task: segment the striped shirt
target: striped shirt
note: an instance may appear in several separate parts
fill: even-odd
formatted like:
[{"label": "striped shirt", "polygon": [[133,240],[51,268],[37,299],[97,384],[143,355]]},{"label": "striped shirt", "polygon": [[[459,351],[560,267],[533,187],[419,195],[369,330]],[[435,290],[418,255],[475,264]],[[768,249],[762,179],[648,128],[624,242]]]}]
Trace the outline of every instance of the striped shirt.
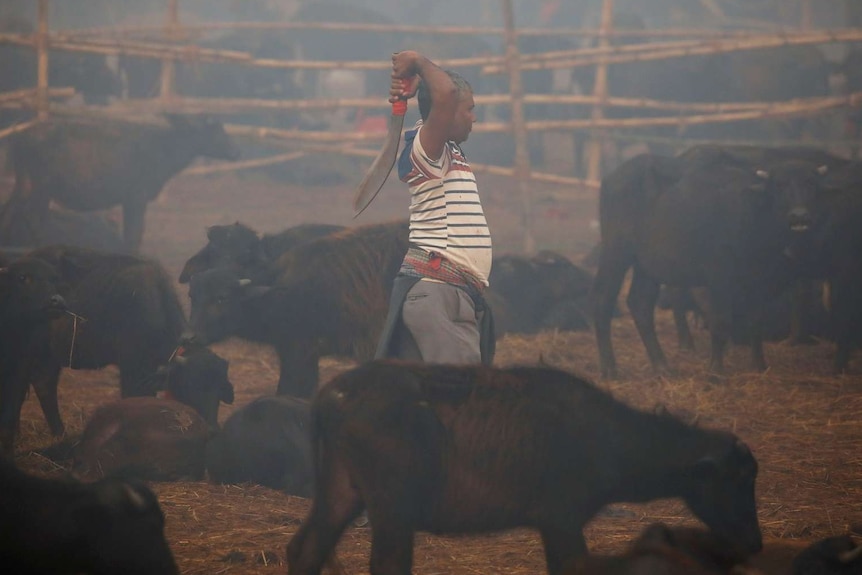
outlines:
[{"label": "striped shirt", "polygon": [[418,135],[421,125],[421,119],[416,128],[405,133],[405,145],[398,162],[399,178],[408,185],[411,194],[410,215],[410,242],[428,251],[434,251],[459,266],[463,267],[487,286],[492,262],[492,245],[490,233],[483,211],[474,175],[460,147],[452,141],[447,142],[441,157],[438,161],[431,161],[422,148]]}]

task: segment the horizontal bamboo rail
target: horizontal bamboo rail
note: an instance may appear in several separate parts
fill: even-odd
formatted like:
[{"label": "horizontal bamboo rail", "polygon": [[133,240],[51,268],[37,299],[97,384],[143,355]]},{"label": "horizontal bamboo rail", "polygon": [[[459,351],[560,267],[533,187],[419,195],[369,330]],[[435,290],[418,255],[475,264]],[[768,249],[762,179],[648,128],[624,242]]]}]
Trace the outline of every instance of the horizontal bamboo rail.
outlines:
[{"label": "horizontal bamboo rail", "polygon": [[[533,131],[585,130],[599,128],[681,126],[757,119],[782,118],[809,115],[831,109],[862,106],[862,92],[857,92],[847,96],[822,98],[810,100],[791,100],[785,103],[776,103],[765,109],[749,110],[711,114],[649,118],[553,120],[527,122],[527,129]],[[510,128],[508,123],[481,123],[474,126],[473,132],[508,132]]]},{"label": "horizontal bamboo rail", "polygon": [[[11,107],[21,108],[24,107],[33,107],[33,100],[36,96],[36,88],[27,88],[8,92],[0,93],[0,108]],[[48,97],[53,99],[68,98],[75,95],[75,89],[71,87],[64,87],[60,88],[48,88]]]},{"label": "horizontal bamboo rail", "polygon": [[[324,98],[289,100],[278,100],[243,98],[200,98],[177,96],[169,103],[151,99],[130,99],[111,105],[118,110],[140,111],[144,110],[149,112],[170,111],[193,113],[228,114],[262,110],[282,111],[291,110],[320,110],[344,108],[354,108],[387,110],[392,106],[381,97],[351,98]],[[591,105],[601,101],[612,107],[639,108],[661,110],[717,112],[766,109],[777,102],[734,102],[694,103],[654,100],[643,98],[608,98],[600,100],[591,95],[559,94],[526,94],[524,98],[524,104]],[[506,94],[475,95],[476,105],[508,104],[510,97]]]},{"label": "horizontal bamboo rail", "polygon": [[[431,26],[385,23],[301,22],[292,21],[288,22],[217,22],[193,24],[183,24],[182,29],[187,32],[197,33],[224,30],[311,30],[419,34],[428,35],[502,35],[505,30],[501,27],[473,26]],[[618,29],[607,32],[610,37],[642,37],[646,38],[681,37],[732,37],[749,35],[751,31],[703,29],[670,29],[657,30],[631,29]],[[159,36],[163,33],[163,27],[156,25],[135,25],[131,26],[97,27],[85,29],[71,30],[64,33],[77,36],[106,35],[128,35],[137,33]],[[546,28],[526,27],[517,30],[518,36],[548,36],[595,37],[599,35],[599,31],[595,29],[560,27]]]},{"label": "horizontal bamboo rail", "polygon": [[0,130],[0,140],[4,139],[10,136],[27,130],[38,124],[38,121],[34,120],[28,122],[17,124],[2,130]]},{"label": "horizontal bamboo rail", "polygon": [[[229,134],[278,141],[283,144],[299,145],[287,134],[291,131],[259,127],[229,124],[224,127]],[[598,189],[599,182],[547,173],[533,171],[527,176],[532,180],[539,182],[566,185],[590,189]],[[341,146],[322,144],[315,144],[301,143],[302,151],[333,152],[346,155],[373,158],[377,156],[379,150],[364,149],[351,146]],[[471,167],[475,173],[487,173],[509,177],[514,177],[514,168],[475,163],[471,162]],[[224,169],[229,169],[227,164]]]},{"label": "horizontal bamboo rail", "polygon": [[[523,64],[522,70],[532,70],[581,67],[605,64],[649,61],[680,57],[779,47],[783,46],[862,41],[862,29],[849,29],[837,31],[828,31],[816,33],[807,32],[803,33],[757,36],[746,39],[718,40],[703,42],[697,45],[646,51],[639,53],[623,53],[581,58],[564,58],[548,61],[534,61]],[[489,65],[482,68],[482,74],[498,74],[505,73],[504,67],[497,65]]]},{"label": "horizontal bamboo rail", "polygon": [[197,176],[259,168],[288,162],[306,156],[306,151],[298,151],[261,158],[236,162],[224,162],[213,165],[196,166],[186,169],[181,174],[185,176]]}]

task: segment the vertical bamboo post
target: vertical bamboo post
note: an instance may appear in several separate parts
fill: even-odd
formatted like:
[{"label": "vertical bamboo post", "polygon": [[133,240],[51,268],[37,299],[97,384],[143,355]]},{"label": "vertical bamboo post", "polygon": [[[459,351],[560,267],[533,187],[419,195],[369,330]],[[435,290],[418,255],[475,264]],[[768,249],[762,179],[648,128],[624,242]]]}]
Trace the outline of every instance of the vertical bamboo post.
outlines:
[{"label": "vertical bamboo post", "polygon": [[[166,58],[162,60],[160,93],[160,97],[165,100],[169,100],[174,95],[175,61],[171,58]],[[166,40],[172,41],[176,39],[178,23],[179,23],[178,12],[178,0],[168,0],[168,11],[165,26],[165,36]]]},{"label": "vertical bamboo post", "polygon": [[49,72],[48,45],[48,0],[38,0],[37,15],[38,19],[36,40],[37,66],[36,107],[37,119],[41,121],[46,119],[48,115],[48,107],[49,103],[48,96]]},{"label": "vertical bamboo post", "polygon": [[801,5],[800,26],[802,30],[808,30],[812,29],[813,17],[811,0],[801,0]]},{"label": "vertical bamboo post", "polygon": [[509,80],[511,108],[511,122],[515,144],[515,176],[518,182],[522,206],[523,246],[524,253],[531,254],[535,248],[532,225],[532,196],[528,178],[531,170],[528,149],[527,133],[523,108],[523,88],[520,67],[520,58],[514,21],[513,5],[512,0],[502,0],[506,50],[505,54]]},{"label": "vertical bamboo post", "polygon": [[[588,148],[587,167],[587,181],[597,181],[601,179],[601,169],[602,149],[605,137],[605,130],[592,130]],[[603,119],[604,115],[604,102],[608,95],[607,82],[607,64],[598,64],[596,70],[593,95],[599,100],[593,107],[591,116],[593,120]],[[602,15],[599,36],[599,46],[605,49],[609,44],[609,34],[613,21],[613,0],[603,0]]]}]

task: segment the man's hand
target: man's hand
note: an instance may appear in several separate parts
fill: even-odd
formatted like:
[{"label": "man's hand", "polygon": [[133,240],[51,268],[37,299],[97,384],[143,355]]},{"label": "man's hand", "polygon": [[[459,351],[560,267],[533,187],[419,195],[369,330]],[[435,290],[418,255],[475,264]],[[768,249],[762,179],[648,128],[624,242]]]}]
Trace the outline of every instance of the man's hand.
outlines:
[{"label": "man's hand", "polygon": [[392,60],[393,64],[391,76],[390,96],[389,101],[393,103],[399,100],[406,100],[414,96],[417,92],[420,80],[419,74],[419,70],[421,63],[425,58],[417,52],[408,50],[392,54]]}]

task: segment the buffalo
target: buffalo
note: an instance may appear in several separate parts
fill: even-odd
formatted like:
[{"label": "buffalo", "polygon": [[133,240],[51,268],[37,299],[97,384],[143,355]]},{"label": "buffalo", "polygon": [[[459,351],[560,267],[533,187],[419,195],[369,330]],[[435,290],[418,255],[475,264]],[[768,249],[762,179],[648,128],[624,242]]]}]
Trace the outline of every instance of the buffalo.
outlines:
[{"label": "buffalo", "polygon": [[60,275],[52,265],[38,258],[22,258],[0,267],[0,400],[0,444],[6,450],[11,449],[14,433],[18,426],[20,408],[24,401],[28,390],[28,385],[17,385],[23,374],[39,366],[39,359],[28,352],[34,344],[42,341],[50,321],[66,311],[66,304],[59,292]]},{"label": "buffalo", "polygon": [[15,137],[11,143],[10,154],[15,173],[15,186],[12,196],[0,217],[0,226],[7,227],[12,208],[24,209],[38,217],[45,217],[51,200],[71,209],[82,211],[101,210],[120,205],[123,211],[123,238],[127,251],[138,251],[144,231],[144,218],[147,204],[158,195],[168,180],[184,169],[198,156],[229,160],[236,159],[239,154],[220,122],[205,116],[166,115],[169,127],[115,122],[94,123],[57,120],[42,124]]},{"label": "buffalo", "polygon": [[14,573],[37,573],[109,575],[119,573],[131,575],[178,575],[179,571],[164,535],[164,517],[155,494],[145,485],[138,482],[107,479],[91,484],[84,484],[77,481],[48,479],[28,475],[16,468],[8,459],[0,457],[0,541],[0,565]]},{"label": "buffalo", "polygon": [[593,278],[591,274],[576,265],[563,255],[549,250],[544,250],[532,256],[505,255],[494,258],[489,281],[491,288],[486,292],[494,311],[495,330],[498,337],[508,332],[519,333],[534,333],[544,329],[583,330],[589,328],[588,297]]},{"label": "buffalo", "polygon": [[[178,341],[186,326],[186,319],[171,281],[158,262],[126,254],[115,254],[65,246],[50,246],[31,251],[29,257],[45,260],[60,274],[59,291],[74,314],[60,317],[47,324],[27,347],[28,367],[6,382],[23,399],[29,386],[33,385],[51,431],[55,435],[61,435],[64,429],[57,401],[57,388],[62,368],[95,369],[114,364],[119,367],[121,397],[153,396],[165,386],[182,381],[188,383],[188,389],[174,392],[200,404],[191,405],[212,421],[218,416],[213,403],[231,398],[226,382],[226,364],[206,352],[188,361],[194,366],[179,378],[172,377],[167,385],[158,370],[177,355]],[[20,403],[13,406],[4,401],[0,427],[8,439],[14,435]]]},{"label": "buffalo", "polygon": [[312,474],[309,411],[308,401],[288,396],[267,396],[258,398],[232,414],[221,429],[209,442],[206,449],[206,469],[210,481],[221,483],[253,482],[298,496],[312,497]]},{"label": "buffalo", "polygon": [[309,399],[318,385],[320,356],[329,354],[340,355],[364,361],[373,357],[386,315],[393,281],[408,247],[407,222],[397,222],[357,227],[304,243],[285,253],[277,262],[280,274],[272,286],[258,285],[227,268],[216,268],[191,276],[189,295],[191,302],[190,332],[185,340],[208,344],[233,336],[272,345],[279,357],[280,370],[277,394]]},{"label": "buffalo", "polygon": [[191,407],[174,400],[149,397],[124,398],[101,406],[89,417],[81,437],[74,450],[73,474],[86,481],[108,476],[116,476],[158,481],[197,480],[203,478],[205,446],[212,432],[211,426]]},{"label": "buffalo", "polygon": [[258,284],[269,285],[276,279],[278,272],[277,261],[285,252],[302,243],[343,230],[343,226],[324,224],[302,224],[288,228],[280,233],[259,235],[256,231],[243,224],[237,222],[230,225],[214,225],[207,229],[208,244],[187,260],[179,277],[179,283],[187,283],[195,273],[219,267],[225,267]]},{"label": "buffalo", "polygon": [[762,544],[755,503],[756,460],[747,446],[730,432],[695,428],[667,415],[656,415],[631,408],[582,378],[552,368],[427,365],[375,360],[333,378],[314,398],[311,415],[315,497],[309,514],[286,548],[291,575],[317,574],[350,521],[366,509],[372,528],[371,573],[408,573],[411,568],[414,533],[419,530],[440,534],[484,532],[524,526],[536,528],[542,537],[549,574],[560,574],[565,565],[588,552],[581,530],[604,506],[617,502],[644,502],[659,498],[682,497],[691,511],[718,535],[747,553],[757,552]]},{"label": "buffalo", "polygon": [[806,240],[809,227],[820,217],[815,197],[822,188],[825,169],[800,159],[773,163],[768,170],[756,170],[749,163],[718,153],[691,160],[643,154],[628,161],[603,179],[600,193],[601,255],[593,288],[595,327],[603,378],[616,376],[616,364],[610,341],[610,319],[626,270],[634,269],[627,302],[654,369],[667,370],[667,362],[656,337],[653,317],[661,283],[681,287],[705,286],[710,296],[709,324],[712,341],[710,368],[715,374],[723,371],[723,351],[730,334],[734,306],[742,306],[753,319],[749,322],[752,362],[758,370],[766,367],[757,317],[767,300],[791,282],[793,275],[789,249],[792,244]]}]

